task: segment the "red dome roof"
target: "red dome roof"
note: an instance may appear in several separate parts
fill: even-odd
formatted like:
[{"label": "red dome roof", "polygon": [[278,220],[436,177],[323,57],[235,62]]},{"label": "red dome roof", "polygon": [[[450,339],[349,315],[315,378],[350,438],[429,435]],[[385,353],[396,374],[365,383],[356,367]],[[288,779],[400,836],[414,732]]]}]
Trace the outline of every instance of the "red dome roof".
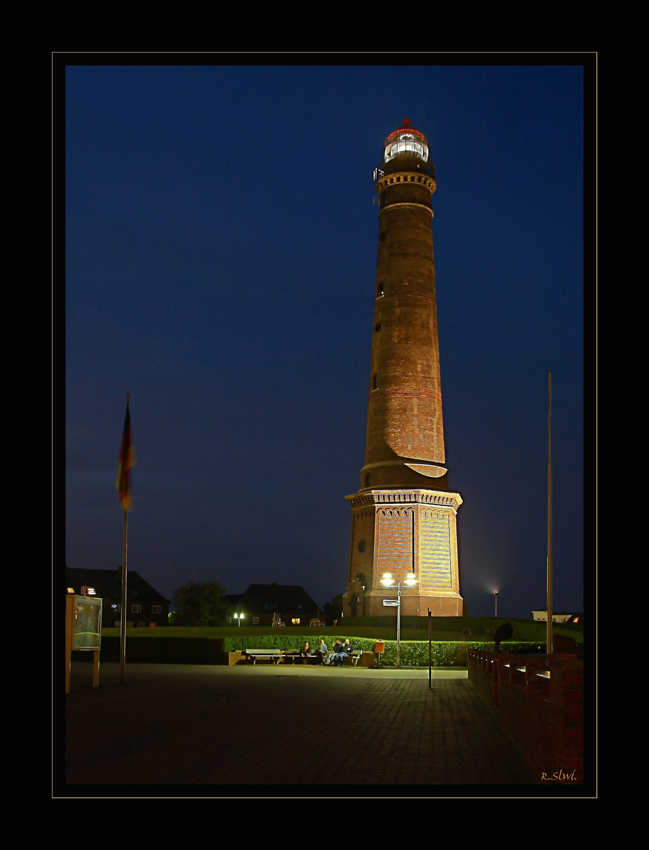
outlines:
[{"label": "red dome roof", "polygon": [[425,141],[425,137],[424,134],[414,128],[410,124],[409,119],[405,118],[400,128],[399,128],[388,136],[386,140],[386,145],[390,143],[394,138],[401,134],[405,132],[411,133],[419,137]]}]

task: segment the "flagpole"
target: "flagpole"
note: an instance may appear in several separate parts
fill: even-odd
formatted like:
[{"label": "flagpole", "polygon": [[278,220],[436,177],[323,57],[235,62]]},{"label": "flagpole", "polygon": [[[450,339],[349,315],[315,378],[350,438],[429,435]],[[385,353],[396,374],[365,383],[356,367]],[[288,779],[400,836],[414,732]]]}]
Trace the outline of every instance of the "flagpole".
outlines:
[{"label": "flagpole", "polygon": [[126,632],[127,604],[127,546],[128,516],[130,493],[129,469],[133,462],[130,429],[130,414],[129,405],[131,393],[126,393],[127,403],[124,431],[120,456],[120,470],[117,484],[124,507],[124,528],[123,551],[120,617],[120,684],[124,684],[125,676]]},{"label": "flagpole", "polygon": [[121,598],[120,639],[120,683],[124,685],[125,673],[126,628],[127,590],[127,543],[128,511],[124,509],[124,530],[123,553],[122,576]]},{"label": "flagpole", "polygon": [[552,547],[552,373],[548,371],[549,387],[549,449],[548,472],[548,530],[547,553],[547,628],[546,649],[547,655],[553,654],[553,570]]}]

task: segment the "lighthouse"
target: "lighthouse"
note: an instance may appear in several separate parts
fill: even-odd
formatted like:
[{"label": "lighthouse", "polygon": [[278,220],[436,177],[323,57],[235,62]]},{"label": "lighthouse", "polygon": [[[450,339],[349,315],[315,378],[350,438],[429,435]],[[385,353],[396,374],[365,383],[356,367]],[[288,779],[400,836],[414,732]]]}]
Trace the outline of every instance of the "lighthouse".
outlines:
[{"label": "lighthouse", "polygon": [[406,121],[385,139],[383,158],[373,173],[379,201],[378,249],[374,301],[365,457],[358,493],[346,497],[352,509],[352,524],[347,585],[343,600],[343,616],[393,616],[394,593],[380,583],[387,572],[394,583],[416,578],[400,598],[403,615],[461,616],[464,608],[459,586],[457,535],[457,514],[463,498],[450,489],[445,455],[431,203],[437,185],[426,136]]}]

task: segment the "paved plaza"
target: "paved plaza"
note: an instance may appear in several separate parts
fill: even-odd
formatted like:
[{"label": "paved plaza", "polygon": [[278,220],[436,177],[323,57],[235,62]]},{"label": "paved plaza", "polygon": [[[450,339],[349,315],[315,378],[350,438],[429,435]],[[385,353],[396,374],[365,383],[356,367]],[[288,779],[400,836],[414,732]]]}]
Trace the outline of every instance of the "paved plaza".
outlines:
[{"label": "paved plaza", "polygon": [[[119,682],[119,664],[105,663],[101,665],[99,689],[92,688],[92,664],[73,662],[70,694],[65,695],[65,756],[54,747],[54,775],[61,778],[54,797],[97,796],[243,797],[390,796],[394,793],[413,796],[513,796],[539,796],[539,786],[516,747],[502,731],[467,678],[466,671],[434,670],[430,682],[428,670],[341,668],[263,664],[230,667],[151,664],[126,664],[124,685]],[[396,791],[375,786],[414,786]]]}]

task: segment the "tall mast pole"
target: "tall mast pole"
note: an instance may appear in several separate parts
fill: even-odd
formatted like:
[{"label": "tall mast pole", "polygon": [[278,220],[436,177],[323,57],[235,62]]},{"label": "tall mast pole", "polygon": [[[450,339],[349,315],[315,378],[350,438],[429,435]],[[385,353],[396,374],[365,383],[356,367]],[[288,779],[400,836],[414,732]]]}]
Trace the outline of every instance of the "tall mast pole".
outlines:
[{"label": "tall mast pole", "polygon": [[[127,532],[128,528],[129,488],[127,476],[125,489],[123,494],[125,498],[124,504],[124,526],[122,576],[120,615],[120,684],[124,684],[125,674],[126,630],[127,602]],[[125,471],[128,476],[128,468],[132,462],[130,439],[130,414],[129,409],[130,393],[126,393],[127,399],[127,408],[126,421],[128,425],[128,431],[125,423],[125,432],[123,437],[121,461],[124,465]]]},{"label": "tall mast pole", "polygon": [[124,530],[123,553],[122,576],[121,597],[120,640],[120,683],[124,685],[125,673],[126,626],[127,590],[127,529],[128,511],[124,510]]},{"label": "tall mast pole", "polygon": [[548,655],[553,654],[553,570],[552,547],[552,373],[548,371],[549,389],[549,448],[548,471],[548,530],[547,553],[547,628],[546,651]]}]

